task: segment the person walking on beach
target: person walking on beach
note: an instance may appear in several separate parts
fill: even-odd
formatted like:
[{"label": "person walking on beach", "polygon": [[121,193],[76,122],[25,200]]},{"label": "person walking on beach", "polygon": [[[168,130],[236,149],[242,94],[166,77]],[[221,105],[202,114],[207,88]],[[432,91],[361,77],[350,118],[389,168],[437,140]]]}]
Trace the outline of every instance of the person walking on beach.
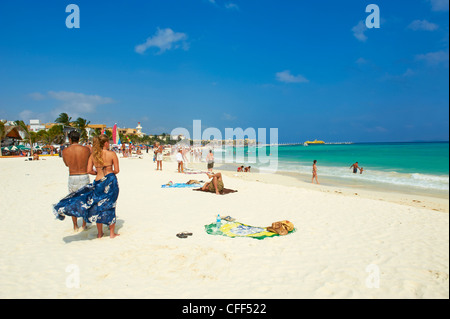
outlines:
[{"label": "person walking on beach", "polygon": [[59,220],[64,220],[66,216],[81,218],[92,223],[96,222],[98,231],[97,238],[103,237],[103,223],[110,227],[110,238],[114,238],[119,235],[115,233],[116,215],[116,202],[118,198],[119,190],[118,182],[116,176],[119,172],[119,165],[118,158],[115,152],[109,150],[109,138],[105,135],[101,135],[93,139],[93,152],[90,156],[88,161],[87,172],[92,175],[96,176],[94,182],[83,187],[67,196],[54,206],[53,212]]},{"label": "person walking on beach", "polygon": [[120,172],[118,158],[115,152],[109,150],[109,138],[105,135],[101,135],[94,139],[93,150],[88,162],[88,172],[96,177],[94,183],[94,191],[93,202],[99,205],[89,214],[88,218],[96,222],[98,233],[97,238],[103,237],[103,224],[108,225],[110,230],[110,239],[120,235],[115,233],[116,215],[116,202],[118,197],[119,191],[118,183],[116,175]]},{"label": "person walking on beach", "polygon": [[209,172],[211,172],[213,171],[214,163],[214,155],[212,150],[209,150],[209,152],[206,158],[207,162],[207,168]]},{"label": "person walking on beach", "polygon": [[356,174],[359,168],[358,162],[355,163],[350,166],[351,169],[353,169],[353,173]]},{"label": "person walking on beach", "polygon": [[[85,146],[79,145],[80,134],[76,131],[71,131],[68,136],[69,138],[70,146],[62,151],[62,157],[65,164],[69,169],[69,174],[68,187],[69,193],[75,192],[90,183],[90,179],[87,172],[88,162],[91,152],[89,148]],[[77,217],[72,217],[73,225],[75,232],[79,229],[77,221]],[[87,221],[83,220],[82,227],[83,231],[86,227],[86,222]]]},{"label": "person walking on beach", "polygon": [[319,184],[318,179],[317,167],[316,163],[317,165],[317,160],[315,160],[313,161],[313,165],[312,174],[313,174],[312,178],[312,182],[313,184],[315,179],[316,181],[316,183]]},{"label": "person walking on beach", "polygon": [[176,159],[178,163],[178,172],[180,173],[184,173],[183,162],[183,158],[184,160],[181,148],[177,153],[176,155]]},{"label": "person walking on beach", "polygon": [[162,171],[163,150],[162,144],[161,146],[159,142],[156,142],[155,144],[156,152],[155,150],[156,155],[157,169],[155,170],[160,170]]}]

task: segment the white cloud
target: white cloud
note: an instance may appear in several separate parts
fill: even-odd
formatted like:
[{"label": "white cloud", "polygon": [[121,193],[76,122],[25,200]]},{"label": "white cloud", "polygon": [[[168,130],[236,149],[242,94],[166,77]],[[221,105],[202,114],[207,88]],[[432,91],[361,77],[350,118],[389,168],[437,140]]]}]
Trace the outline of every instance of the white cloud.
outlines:
[{"label": "white cloud", "polygon": [[29,110],[25,110],[19,113],[19,120],[25,121],[23,122],[25,123],[29,123],[29,120],[34,119],[35,119],[35,113],[32,111]]},{"label": "white cloud", "polygon": [[392,75],[388,73],[387,72],[383,78],[382,76],[382,80],[390,80],[399,81],[403,82],[409,78],[413,77],[416,74],[412,69],[408,68],[405,72],[399,75]]},{"label": "white cloud", "polygon": [[233,3],[226,3],[225,6],[226,9],[235,10],[239,10],[239,6],[237,4]]},{"label": "white cloud", "polygon": [[408,68],[402,75],[402,77],[407,77],[414,76],[415,74],[415,73],[412,69]]},{"label": "white cloud", "polygon": [[305,76],[299,75],[295,76],[291,74],[292,73],[288,70],[284,70],[286,71],[276,73],[276,78],[279,82],[290,83],[307,83],[310,81],[304,77]]},{"label": "white cloud", "polygon": [[93,113],[99,105],[110,104],[114,102],[114,100],[110,98],[106,97],[102,97],[98,95],[88,95],[81,93],[67,92],[63,91],[59,92],[49,91],[48,96],[52,99],[63,102],[63,104],[57,109],[53,111],[57,113],[65,112],[69,114],[76,114]]},{"label": "white cloud", "polygon": [[38,101],[41,100],[43,100],[45,99],[45,96],[42,94],[38,92],[35,92],[28,95],[31,99]]},{"label": "white cloud", "polygon": [[430,1],[432,7],[432,11],[449,11],[449,0],[429,0],[429,3]]},{"label": "white cloud", "polygon": [[104,97],[97,95],[89,95],[80,93],[61,91],[57,92],[51,91],[46,94],[36,92],[28,95],[36,101],[41,100],[53,100],[59,102],[57,107],[48,112],[40,113],[26,109],[19,113],[20,119],[27,121],[31,119],[39,119],[42,121],[53,121],[61,113],[68,113],[74,120],[78,117],[83,116],[88,113],[92,113],[96,112],[98,106],[103,105],[110,104],[115,102],[112,98]]},{"label": "white cloud", "polygon": [[449,52],[442,51],[438,51],[436,52],[432,52],[425,54],[416,55],[416,60],[420,61],[424,61],[429,65],[435,66],[438,65],[443,64],[447,66],[448,66],[449,62]]},{"label": "white cloud", "polygon": [[366,35],[365,36],[365,31],[367,31],[367,27],[364,21],[360,21],[357,25],[352,28],[353,35],[360,41],[364,42],[368,39]]},{"label": "white cloud", "polygon": [[416,31],[421,31],[419,30],[426,31],[433,31],[438,29],[439,27],[438,25],[430,22],[426,20],[415,20],[407,27],[410,29]]},{"label": "white cloud", "polygon": [[160,50],[157,54],[161,54],[168,50],[180,48],[187,50],[189,46],[186,41],[188,36],[184,33],[174,32],[171,28],[161,29],[158,28],[157,32],[153,36],[148,38],[145,43],[136,46],[135,51],[140,54],[144,54],[150,47],[156,47]]},{"label": "white cloud", "polygon": [[23,122],[27,124],[33,119],[38,119],[42,122],[40,123],[44,123],[52,121],[52,117],[47,113],[39,113],[29,110],[23,110],[23,111],[19,113],[19,118],[17,119],[25,121]]},{"label": "white cloud", "polygon": [[368,64],[368,61],[365,59],[361,57],[354,62],[359,65],[363,65]]}]

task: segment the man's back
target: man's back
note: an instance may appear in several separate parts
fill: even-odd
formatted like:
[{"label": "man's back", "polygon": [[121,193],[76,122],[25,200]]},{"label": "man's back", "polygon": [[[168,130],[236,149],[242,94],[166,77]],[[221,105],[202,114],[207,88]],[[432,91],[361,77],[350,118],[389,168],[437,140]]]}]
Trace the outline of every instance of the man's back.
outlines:
[{"label": "man's back", "polygon": [[87,167],[89,158],[91,153],[89,148],[78,144],[74,144],[63,150],[62,154],[64,162],[69,169],[69,175],[78,175],[87,174]]}]

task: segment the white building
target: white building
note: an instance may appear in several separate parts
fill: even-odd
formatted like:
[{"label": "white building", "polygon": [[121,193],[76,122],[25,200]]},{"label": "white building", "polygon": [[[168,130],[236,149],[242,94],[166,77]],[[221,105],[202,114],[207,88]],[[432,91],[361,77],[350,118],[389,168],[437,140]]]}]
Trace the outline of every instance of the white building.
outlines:
[{"label": "white building", "polygon": [[180,135],[173,135],[171,136],[171,140],[175,140],[176,141],[181,140],[179,141],[186,139],[186,137],[182,134],[178,134]]},{"label": "white building", "polygon": [[30,120],[30,125],[29,131],[36,132],[41,131],[39,130],[44,130],[46,129],[45,125],[41,124],[40,121],[41,120]]},{"label": "white building", "polygon": [[138,126],[136,128],[136,135],[141,138],[145,135],[142,132],[142,127],[140,122],[138,122]]}]

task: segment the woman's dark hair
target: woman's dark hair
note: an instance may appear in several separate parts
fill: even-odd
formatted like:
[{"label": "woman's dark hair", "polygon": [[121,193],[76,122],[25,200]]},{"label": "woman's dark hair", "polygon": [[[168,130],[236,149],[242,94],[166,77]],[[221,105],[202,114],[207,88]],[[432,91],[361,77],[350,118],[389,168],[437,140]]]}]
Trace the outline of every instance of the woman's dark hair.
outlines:
[{"label": "woman's dark hair", "polygon": [[316,164],[317,162],[317,160],[314,160],[313,163]]}]

